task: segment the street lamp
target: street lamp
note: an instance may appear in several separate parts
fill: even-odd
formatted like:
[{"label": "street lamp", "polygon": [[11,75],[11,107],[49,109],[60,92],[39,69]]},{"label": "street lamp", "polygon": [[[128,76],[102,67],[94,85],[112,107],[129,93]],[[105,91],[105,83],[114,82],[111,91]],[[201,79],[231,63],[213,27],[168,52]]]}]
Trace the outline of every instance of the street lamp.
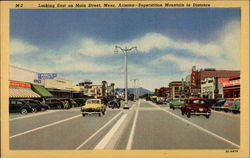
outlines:
[{"label": "street lamp", "polygon": [[124,109],[129,109],[128,104],[128,95],[127,97],[128,89],[128,75],[127,70],[128,72],[127,66],[127,62],[128,52],[130,52],[134,50],[137,51],[137,47],[132,47],[128,49],[127,47],[123,48],[122,48],[119,46],[115,46],[114,54],[115,53],[116,55],[119,51],[119,48],[122,52],[123,54],[124,52],[125,60],[125,102]]}]

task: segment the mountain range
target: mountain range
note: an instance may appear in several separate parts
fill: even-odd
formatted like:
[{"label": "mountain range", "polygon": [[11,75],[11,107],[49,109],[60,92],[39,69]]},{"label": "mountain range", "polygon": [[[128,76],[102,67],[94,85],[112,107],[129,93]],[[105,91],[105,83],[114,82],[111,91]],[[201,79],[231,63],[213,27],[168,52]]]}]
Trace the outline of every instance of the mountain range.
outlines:
[{"label": "mountain range", "polygon": [[[137,87],[137,91],[140,96],[141,96],[145,94],[151,94],[155,93],[151,91],[142,87],[138,88]],[[134,94],[134,96],[136,92],[136,88],[128,88],[128,90],[130,94]],[[118,92],[123,92],[124,90],[124,88],[116,88],[115,91]]]}]

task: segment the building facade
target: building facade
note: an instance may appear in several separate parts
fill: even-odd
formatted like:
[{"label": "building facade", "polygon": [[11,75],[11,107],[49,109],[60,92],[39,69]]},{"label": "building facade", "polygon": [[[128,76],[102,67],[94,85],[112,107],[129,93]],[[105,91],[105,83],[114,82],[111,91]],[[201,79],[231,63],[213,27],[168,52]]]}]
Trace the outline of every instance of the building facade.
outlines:
[{"label": "building facade", "polygon": [[182,85],[182,81],[173,81],[169,83],[170,93],[170,98],[181,98],[181,91]]}]

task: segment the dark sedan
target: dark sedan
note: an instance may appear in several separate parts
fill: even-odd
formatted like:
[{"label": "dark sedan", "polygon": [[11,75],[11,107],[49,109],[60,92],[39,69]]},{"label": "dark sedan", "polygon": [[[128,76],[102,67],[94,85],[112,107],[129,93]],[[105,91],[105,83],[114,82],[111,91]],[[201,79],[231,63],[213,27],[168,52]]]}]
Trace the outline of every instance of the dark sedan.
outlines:
[{"label": "dark sedan", "polygon": [[197,97],[191,97],[185,100],[185,104],[181,107],[181,114],[184,115],[186,114],[188,118],[192,115],[203,115],[207,117],[205,118],[209,118],[211,114],[211,110],[208,104],[205,99]]},{"label": "dark sedan", "polygon": [[29,104],[28,105],[26,101],[18,99],[10,99],[9,102],[9,112],[12,113],[16,113],[27,114],[28,112],[32,112],[32,108]]}]

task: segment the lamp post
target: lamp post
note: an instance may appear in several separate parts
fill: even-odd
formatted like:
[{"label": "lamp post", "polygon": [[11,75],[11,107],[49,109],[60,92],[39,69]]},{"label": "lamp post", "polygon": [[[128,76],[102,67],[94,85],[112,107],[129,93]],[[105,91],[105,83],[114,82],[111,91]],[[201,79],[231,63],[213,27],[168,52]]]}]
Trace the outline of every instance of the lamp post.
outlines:
[{"label": "lamp post", "polygon": [[127,97],[128,89],[128,74],[127,70],[128,72],[127,63],[128,52],[130,52],[134,50],[137,51],[137,47],[132,47],[128,49],[127,47],[123,48],[119,46],[115,46],[115,48],[114,52],[117,53],[118,53],[119,49],[123,52],[121,53],[124,53],[125,59],[125,103],[123,108],[125,109],[129,109],[128,102],[128,95]]}]

